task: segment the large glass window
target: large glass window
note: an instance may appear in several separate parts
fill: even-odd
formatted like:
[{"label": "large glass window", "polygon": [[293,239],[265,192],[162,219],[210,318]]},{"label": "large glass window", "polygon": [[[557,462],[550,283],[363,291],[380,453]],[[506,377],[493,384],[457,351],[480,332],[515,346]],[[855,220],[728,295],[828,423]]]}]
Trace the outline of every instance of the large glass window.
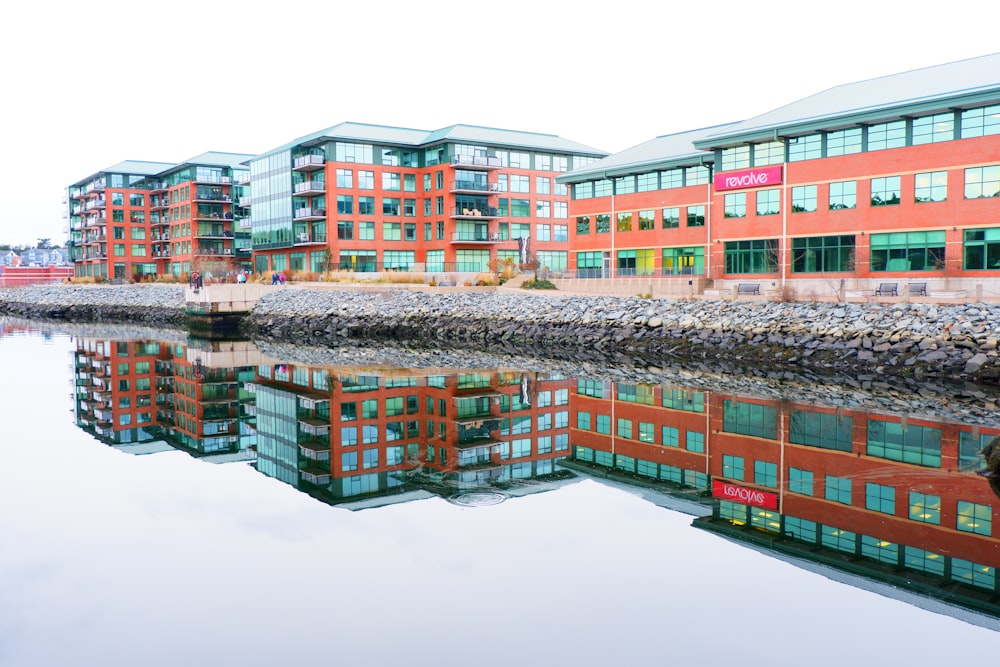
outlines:
[{"label": "large glass window", "polygon": [[829,210],[854,209],[856,206],[856,181],[847,181],[843,182],[834,182],[829,184]]},{"label": "large glass window", "polygon": [[861,152],[862,144],[862,132],[861,128],[850,128],[829,132],[827,135],[827,156],[829,157],[859,153]]},{"label": "large glass window", "polygon": [[969,138],[1000,134],[1000,104],[990,106],[963,110],[961,116],[961,138]]},{"label": "large glass window", "polygon": [[651,210],[640,210],[638,213],[638,226],[639,230],[651,230],[655,228],[655,211]]},{"label": "large glass window", "polygon": [[750,145],[742,145],[723,149],[721,153],[721,162],[722,170],[725,171],[750,167]]},{"label": "large glass window", "polygon": [[909,518],[915,521],[934,524],[940,524],[941,500],[939,496],[931,495],[915,491],[909,491]]},{"label": "large glass window", "polygon": [[989,229],[967,230],[964,233],[963,260],[963,269],[968,270],[982,270],[989,269],[996,270],[1000,269],[1000,228],[991,228]]},{"label": "large glass window", "polygon": [[941,428],[870,419],[868,423],[867,444],[867,455],[929,467],[941,467]]},{"label": "large glass window", "polygon": [[792,188],[792,203],[791,210],[793,213],[804,212],[815,212],[817,209],[817,185],[807,185],[805,186],[797,186]]},{"label": "large glass window", "polygon": [[727,478],[743,482],[745,473],[744,468],[744,458],[731,455],[723,455],[723,468],[722,475]]},{"label": "large glass window", "polygon": [[662,209],[662,226],[664,229],[673,228],[678,228],[680,220],[680,211],[679,207],[671,207]]},{"label": "large glass window", "polygon": [[895,489],[890,486],[885,486],[870,482],[866,482],[866,509],[888,514],[894,514],[895,510]]},{"label": "large glass window", "polygon": [[954,125],[955,116],[953,111],[929,116],[915,118],[912,123],[912,145],[918,145],[948,141],[955,138]]},{"label": "large glass window", "polygon": [[723,402],[723,432],[734,433],[769,439],[777,439],[777,410],[772,406],[741,401],[727,400]]},{"label": "large glass window", "polygon": [[793,137],[788,139],[788,159],[790,162],[814,159],[822,157],[822,135],[818,134],[812,134],[798,137]]},{"label": "large glass window", "polygon": [[661,189],[665,189],[678,188],[684,186],[684,170],[680,168],[676,168],[660,172],[660,177]]},{"label": "large glass window", "polygon": [[694,206],[688,206],[686,213],[687,227],[700,227],[705,225],[705,205],[696,205]]},{"label": "large glass window", "polygon": [[792,273],[817,272],[850,272],[854,270],[855,262],[855,236],[831,236],[823,237],[792,238]]},{"label": "large glass window", "polygon": [[902,232],[871,235],[871,268],[872,272],[885,271],[926,271],[943,269],[945,258],[945,231],[929,231],[927,232]]},{"label": "large glass window", "polygon": [[639,174],[637,177],[637,192],[643,192],[650,191],[658,189],[658,172],[648,172],[650,173]]},{"label": "large glass window", "polygon": [[590,216],[578,216],[576,219],[576,235],[590,235],[591,218]]},{"label": "large glass window", "polygon": [[780,199],[781,191],[778,189],[767,189],[756,191],[756,212],[757,216],[775,215],[780,213]]},{"label": "large glass window", "polygon": [[764,166],[768,165],[779,164],[784,161],[784,143],[780,141],[774,141],[757,144],[753,146],[753,160],[754,166]]},{"label": "large glass window", "polygon": [[774,273],[777,269],[778,247],[777,239],[763,239],[732,242],[725,242],[725,272],[731,274]]},{"label": "large glass window", "polygon": [[965,170],[965,199],[971,199],[1000,197],[1000,165],[969,168]]},{"label": "large glass window", "polygon": [[839,477],[830,475],[826,475],[825,482],[825,499],[848,505],[852,503],[851,496],[852,486],[851,479],[846,477]]},{"label": "large glass window", "polygon": [[874,151],[902,147],[906,146],[906,128],[904,119],[885,123],[872,125],[867,128],[868,139],[867,146],[867,151]]},{"label": "large glass window", "polygon": [[790,443],[847,452],[852,451],[852,441],[853,419],[849,416],[840,416],[835,413],[827,413],[794,409],[790,414],[789,437]]},{"label": "large glass window", "polygon": [[693,247],[664,248],[662,252],[662,275],[704,275],[704,246],[695,246]]},{"label": "large glass window", "polygon": [[970,532],[987,536],[991,535],[992,510],[991,506],[964,501],[958,501],[957,506],[957,516],[956,527],[959,531]]},{"label": "large glass window", "polygon": [[772,488],[777,488],[777,464],[772,462],[756,460],[754,462],[754,484]]},{"label": "large glass window", "polygon": [[934,172],[920,173],[915,175],[915,187],[914,198],[915,202],[938,202],[945,201],[947,196],[947,172],[943,171]]},{"label": "large glass window", "polygon": [[810,496],[814,496],[814,476],[811,471],[790,467],[789,470],[789,491],[793,493],[797,493]]},{"label": "large glass window", "polygon": [[746,193],[729,193],[724,195],[724,217],[729,218],[741,218],[746,216]]}]

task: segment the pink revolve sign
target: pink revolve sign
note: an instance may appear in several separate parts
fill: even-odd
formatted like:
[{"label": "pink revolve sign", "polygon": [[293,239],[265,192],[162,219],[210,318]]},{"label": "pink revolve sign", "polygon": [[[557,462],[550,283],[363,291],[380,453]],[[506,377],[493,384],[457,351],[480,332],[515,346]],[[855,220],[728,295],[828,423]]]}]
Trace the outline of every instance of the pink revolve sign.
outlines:
[{"label": "pink revolve sign", "polygon": [[714,186],[717,191],[771,186],[781,184],[782,180],[782,166],[718,173],[714,177]]}]

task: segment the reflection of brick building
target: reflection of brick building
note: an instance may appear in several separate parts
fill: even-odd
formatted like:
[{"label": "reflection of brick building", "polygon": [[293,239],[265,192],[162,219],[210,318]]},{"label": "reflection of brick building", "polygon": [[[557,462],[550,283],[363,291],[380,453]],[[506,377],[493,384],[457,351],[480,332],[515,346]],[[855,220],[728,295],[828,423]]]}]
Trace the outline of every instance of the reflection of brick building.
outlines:
[{"label": "reflection of brick building", "polygon": [[[1000,563],[998,499],[985,479],[974,472],[983,463],[978,451],[1000,431],[919,418],[892,416],[865,411],[840,410],[660,386],[597,384],[581,381],[573,398],[573,461],[612,470],[632,478],[687,486],[716,495],[713,517],[697,522],[748,539],[763,535],[764,540],[881,577],[904,571],[908,577],[974,605],[1000,591],[996,570]],[[717,498],[728,489],[748,502]]]},{"label": "reflection of brick building", "polygon": [[82,338],[77,341],[75,368],[77,424],[105,441],[118,445],[164,441],[195,456],[232,457],[245,458],[253,442],[250,396],[241,385],[253,376],[252,366],[221,366],[204,362],[205,352],[170,342],[126,340],[122,341]]},{"label": "reflection of brick building", "polygon": [[569,385],[568,381],[492,372],[423,376],[418,375],[347,372],[304,366],[279,364],[260,367],[252,388],[256,396],[258,469],[329,502],[400,492],[420,487],[439,493],[513,483],[555,473],[555,460],[568,454]]}]

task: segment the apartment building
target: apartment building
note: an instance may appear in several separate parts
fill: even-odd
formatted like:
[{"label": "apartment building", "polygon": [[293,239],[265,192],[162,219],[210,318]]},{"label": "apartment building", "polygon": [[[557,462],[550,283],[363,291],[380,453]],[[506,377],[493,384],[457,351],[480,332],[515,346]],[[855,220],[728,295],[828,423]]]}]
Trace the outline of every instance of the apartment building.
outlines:
[{"label": "apartment building", "polygon": [[838,86],[743,121],[659,137],[556,178],[571,189],[571,267],[580,279],[644,275],[671,283],[676,292],[693,281],[710,288],[751,281],[771,290],[790,285],[805,294],[870,293],[884,283],[898,284],[900,297],[907,292],[1000,296],[1000,53]]},{"label": "apartment building", "polygon": [[250,159],[250,196],[254,271],[261,273],[284,271],[316,273],[331,269],[363,272],[396,271],[477,273],[489,270],[493,262],[527,263],[528,257],[556,270],[569,267],[569,188],[556,182],[556,177],[605,156],[604,152],[552,135],[461,125],[430,131],[343,122]]},{"label": "apartment building", "polygon": [[68,189],[70,248],[75,276],[114,280],[131,280],[149,276],[172,274],[177,276],[197,270],[205,274],[224,274],[250,267],[249,220],[239,202],[242,194],[239,179],[249,172],[243,163],[252,156],[244,154],[209,152],[178,164],[157,162],[125,161],[72,184]]},{"label": "apartment building", "polygon": [[127,160],[86,177],[68,187],[67,198],[69,229],[68,249],[74,266],[74,276],[123,280],[141,274],[157,274],[160,268],[154,258],[152,249],[151,202],[146,184],[148,178],[170,167],[169,163],[136,161]]}]

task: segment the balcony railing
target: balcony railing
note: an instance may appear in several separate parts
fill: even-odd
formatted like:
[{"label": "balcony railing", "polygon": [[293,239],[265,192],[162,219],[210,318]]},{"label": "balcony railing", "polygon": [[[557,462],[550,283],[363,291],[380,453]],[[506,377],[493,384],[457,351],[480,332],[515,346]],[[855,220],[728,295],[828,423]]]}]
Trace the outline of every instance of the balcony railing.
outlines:
[{"label": "balcony railing", "polygon": [[499,233],[493,232],[476,232],[468,231],[466,232],[453,232],[451,238],[451,243],[498,243],[504,241]]},{"label": "balcony railing", "polygon": [[295,184],[294,189],[294,193],[297,195],[303,195],[316,193],[319,194],[325,193],[325,183],[321,181],[314,181],[310,180]]},{"label": "balcony railing", "polygon": [[500,169],[503,163],[499,157],[491,156],[478,156],[452,155],[450,162],[452,166],[470,167],[474,168],[491,169]]},{"label": "balcony railing", "polygon": [[466,192],[489,193],[502,193],[499,183],[485,183],[476,181],[462,180],[456,180],[451,182],[451,192]]},{"label": "balcony railing", "polygon": [[305,155],[295,158],[293,165],[293,170],[304,171],[310,171],[323,168],[325,161],[325,157],[321,155]]},{"label": "balcony railing", "polygon": [[326,234],[311,234],[307,232],[304,232],[295,234],[295,245],[312,244],[326,244]]},{"label": "balcony railing", "polygon": [[471,208],[467,207],[456,207],[452,209],[451,217],[456,218],[494,218],[501,217],[499,209],[495,207]]},{"label": "balcony railing", "polygon": [[293,218],[296,220],[314,220],[325,219],[326,215],[326,211],[325,208],[318,208],[304,207],[295,210]]}]

